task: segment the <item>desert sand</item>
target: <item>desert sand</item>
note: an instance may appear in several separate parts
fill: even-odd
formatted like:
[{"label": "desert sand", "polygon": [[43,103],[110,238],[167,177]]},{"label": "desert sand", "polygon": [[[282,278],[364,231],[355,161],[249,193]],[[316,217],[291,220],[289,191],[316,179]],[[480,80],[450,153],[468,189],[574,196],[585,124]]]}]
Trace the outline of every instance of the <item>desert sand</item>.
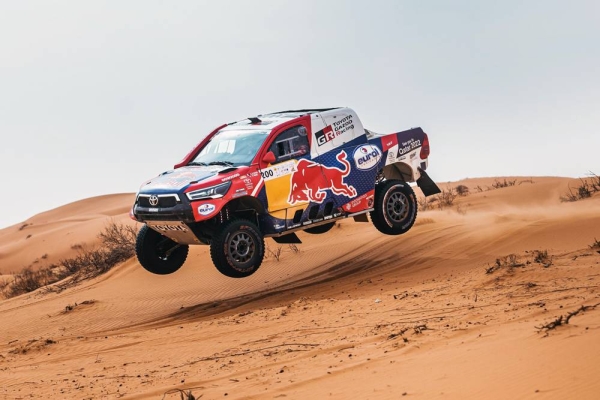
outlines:
[{"label": "desert sand", "polygon": [[[278,260],[270,254],[256,274],[243,280],[222,277],[211,264],[207,247],[194,246],[184,267],[170,276],[156,276],[145,271],[134,258],[115,267],[110,272],[57,293],[43,289],[0,301],[0,399],[97,399],[180,399],[180,389],[203,399],[239,398],[430,399],[600,399],[600,250],[590,247],[600,235],[600,196],[565,204],[558,198],[579,180],[549,177],[518,178],[515,186],[479,192],[474,187],[491,185],[495,178],[477,178],[439,185],[443,187],[468,186],[471,194],[457,198],[452,208],[419,212],[416,225],[406,234],[398,237],[381,235],[371,224],[345,220],[325,235],[298,234],[304,242],[297,252],[285,244]],[[92,198],[64,206],[0,231],[0,281],[27,266],[38,268],[75,254],[82,247],[95,245],[98,233],[109,220],[134,224],[127,216],[134,194],[120,194]],[[268,249],[276,252],[278,244],[267,238]],[[549,256],[539,261],[540,250]]]}]

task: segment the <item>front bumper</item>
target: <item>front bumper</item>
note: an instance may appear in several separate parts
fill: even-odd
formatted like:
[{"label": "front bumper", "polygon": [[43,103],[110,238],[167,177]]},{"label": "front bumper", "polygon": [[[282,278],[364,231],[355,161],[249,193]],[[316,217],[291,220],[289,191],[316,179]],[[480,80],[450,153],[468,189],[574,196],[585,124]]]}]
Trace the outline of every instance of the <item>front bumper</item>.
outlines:
[{"label": "front bumper", "polygon": [[187,223],[191,223],[195,222],[194,214],[190,203],[184,201],[179,203],[172,207],[147,207],[141,206],[137,201],[133,208],[133,213],[136,220],[140,222],[157,221],[179,221]]}]

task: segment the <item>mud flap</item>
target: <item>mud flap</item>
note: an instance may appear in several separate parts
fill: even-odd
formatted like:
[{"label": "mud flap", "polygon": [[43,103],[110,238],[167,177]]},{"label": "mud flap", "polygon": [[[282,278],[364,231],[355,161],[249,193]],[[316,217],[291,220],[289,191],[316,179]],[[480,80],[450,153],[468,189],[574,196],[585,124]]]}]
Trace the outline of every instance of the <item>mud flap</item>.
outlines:
[{"label": "mud flap", "polygon": [[294,233],[290,233],[285,235],[279,236],[272,236],[272,239],[276,242],[280,244],[300,244],[302,243],[298,236]]},{"label": "mud flap", "polygon": [[437,185],[433,181],[423,169],[418,168],[421,176],[416,182],[419,187],[422,191],[425,196],[429,196],[441,193],[441,191]]},{"label": "mud flap", "polygon": [[354,221],[357,222],[369,222],[368,218],[366,213],[362,213],[364,214],[361,214],[353,216]]}]

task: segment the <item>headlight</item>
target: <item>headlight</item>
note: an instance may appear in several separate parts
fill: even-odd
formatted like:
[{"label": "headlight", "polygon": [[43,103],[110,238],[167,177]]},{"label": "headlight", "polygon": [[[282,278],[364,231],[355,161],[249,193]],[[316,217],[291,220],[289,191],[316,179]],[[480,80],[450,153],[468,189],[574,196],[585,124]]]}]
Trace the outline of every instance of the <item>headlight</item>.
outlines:
[{"label": "headlight", "polygon": [[190,201],[195,200],[207,198],[219,198],[224,196],[228,190],[231,185],[231,181],[222,184],[207,188],[201,189],[187,193],[186,194]]}]

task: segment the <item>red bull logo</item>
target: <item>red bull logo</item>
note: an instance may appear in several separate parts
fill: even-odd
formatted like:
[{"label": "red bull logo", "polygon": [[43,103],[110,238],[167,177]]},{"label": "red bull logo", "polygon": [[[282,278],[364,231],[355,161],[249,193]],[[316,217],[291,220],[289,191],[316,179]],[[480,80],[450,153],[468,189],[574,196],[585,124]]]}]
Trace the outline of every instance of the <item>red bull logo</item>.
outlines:
[{"label": "red bull logo", "polygon": [[344,183],[344,178],[348,176],[351,170],[351,165],[347,160],[347,155],[345,151],[341,151],[335,158],[343,165],[343,169],[327,166],[303,159],[298,162],[296,169],[291,176],[291,188],[288,202],[293,205],[299,202],[309,202],[322,203],[326,197],[326,191],[330,189],[333,194],[339,195],[343,195],[350,198],[355,197],[357,193],[354,187]]}]

